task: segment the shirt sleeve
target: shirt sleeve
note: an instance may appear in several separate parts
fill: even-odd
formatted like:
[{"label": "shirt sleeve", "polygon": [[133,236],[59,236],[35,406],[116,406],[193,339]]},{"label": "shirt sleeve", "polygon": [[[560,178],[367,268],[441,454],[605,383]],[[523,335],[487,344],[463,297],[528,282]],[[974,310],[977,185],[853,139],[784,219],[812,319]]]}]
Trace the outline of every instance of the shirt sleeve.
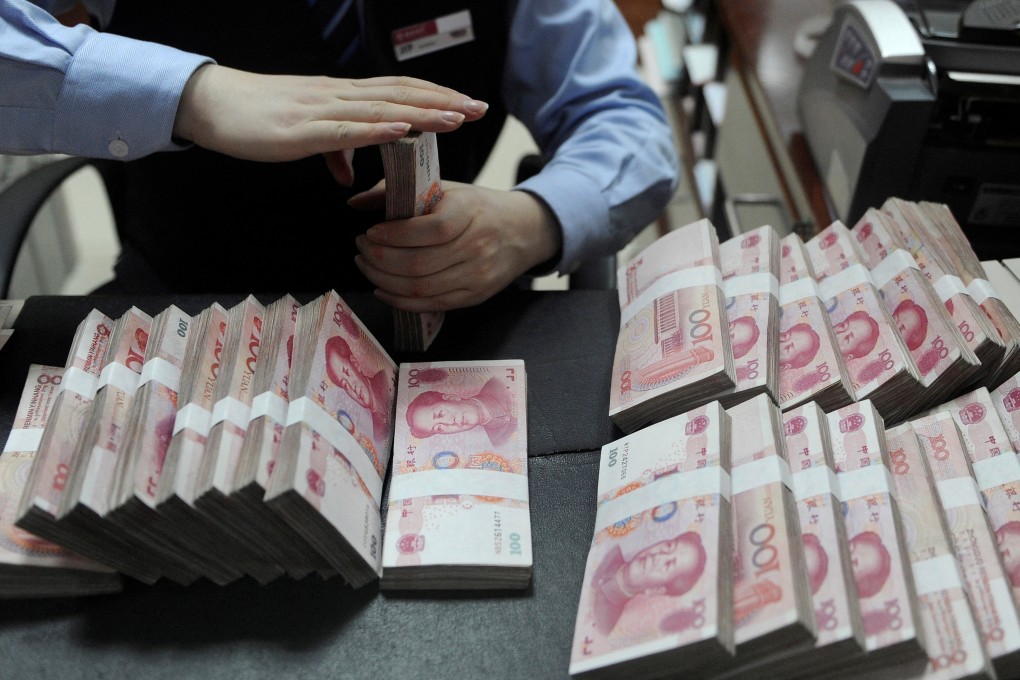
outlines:
[{"label": "shirt sleeve", "polygon": [[586,260],[614,253],[661,214],[677,185],[678,163],[672,132],[658,97],[638,76],[636,45],[629,28],[612,0],[520,0],[514,10],[504,91],[509,111],[527,127],[548,160],[540,173],[515,187],[534,194],[547,204],[559,220],[564,240],[560,258],[554,269],[568,274]]},{"label": "shirt sleeve", "polygon": [[[41,8],[22,0],[0,0],[0,83],[0,152],[17,154],[58,153],[97,158],[133,159],[158,151],[180,148],[170,139],[182,90],[193,72],[211,59],[160,45],[98,32],[87,26],[64,27]],[[112,3],[100,4],[100,22],[112,12]],[[47,4],[59,9],[59,1]]]}]

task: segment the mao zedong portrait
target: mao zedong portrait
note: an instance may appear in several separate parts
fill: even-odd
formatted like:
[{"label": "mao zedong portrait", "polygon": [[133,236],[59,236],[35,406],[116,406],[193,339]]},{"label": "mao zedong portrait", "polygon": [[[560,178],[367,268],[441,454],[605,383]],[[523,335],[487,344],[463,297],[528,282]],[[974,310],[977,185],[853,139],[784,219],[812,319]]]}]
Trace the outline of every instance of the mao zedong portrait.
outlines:
[{"label": "mao zedong portrait", "polygon": [[394,387],[391,379],[387,377],[385,370],[381,369],[370,376],[365,373],[362,367],[362,363],[352,351],[350,346],[342,336],[335,336],[328,339],[325,346],[326,364],[326,372],[331,381],[346,392],[354,401],[369,411],[373,422],[374,437],[377,441],[384,440],[390,433],[390,411],[392,404]]},{"label": "mao zedong portrait", "polygon": [[494,446],[505,444],[517,430],[518,421],[514,413],[510,386],[501,379],[494,377],[488,380],[476,394],[464,397],[432,390],[423,392],[415,397],[408,406],[406,416],[411,434],[419,439],[441,434],[450,434],[464,432],[477,427],[483,428]]},{"label": "mao zedong portrait", "polygon": [[603,634],[609,634],[632,600],[639,596],[682,595],[692,589],[705,570],[707,555],[699,534],[695,532],[686,532],[653,544],[639,551],[629,559],[625,559],[619,545],[614,545],[593,574],[592,581],[594,595],[593,612],[596,629]]}]

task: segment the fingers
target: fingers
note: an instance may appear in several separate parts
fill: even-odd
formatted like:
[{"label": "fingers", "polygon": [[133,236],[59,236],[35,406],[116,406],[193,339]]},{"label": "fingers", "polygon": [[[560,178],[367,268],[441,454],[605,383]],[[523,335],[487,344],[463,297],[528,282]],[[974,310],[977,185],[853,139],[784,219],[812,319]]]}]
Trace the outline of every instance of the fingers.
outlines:
[{"label": "fingers", "polygon": [[338,183],[344,186],[348,187],[352,186],[354,179],[353,162],[354,149],[346,149],[338,151],[332,152],[327,152],[324,156],[327,166]]},{"label": "fingers", "polygon": [[480,281],[471,281],[472,288],[465,287],[463,282],[471,280],[467,275],[467,264],[460,263],[429,276],[400,276],[376,269],[363,255],[355,256],[355,263],[366,277],[379,288],[375,292],[376,297],[393,307],[414,312],[435,311],[458,308],[478,304],[488,296],[474,289]]},{"label": "fingers", "polygon": [[381,210],[385,208],[385,180],[380,180],[377,184],[370,189],[354,195],[347,202],[349,206],[359,210]]},{"label": "fingers", "polygon": [[365,101],[384,101],[421,109],[434,109],[461,113],[469,120],[475,120],[483,116],[488,108],[488,104],[471,98],[454,90],[424,80],[401,76],[385,76],[349,81],[354,87],[352,95],[343,98]]}]

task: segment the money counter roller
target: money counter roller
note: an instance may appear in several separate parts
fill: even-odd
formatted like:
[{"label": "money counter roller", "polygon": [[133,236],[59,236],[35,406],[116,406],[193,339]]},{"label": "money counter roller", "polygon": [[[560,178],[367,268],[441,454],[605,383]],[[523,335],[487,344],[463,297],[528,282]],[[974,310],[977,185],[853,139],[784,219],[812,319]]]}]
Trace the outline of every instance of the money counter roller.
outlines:
[{"label": "money counter roller", "polygon": [[903,0],[858,0],[839,5],[808,61],[798,95],[798,112],[810,154],[839,219],[852,226],[868,207],[879,207],[888,196],[945,203],[950,207],[982,260],[1020,255],[1020,0]]}]

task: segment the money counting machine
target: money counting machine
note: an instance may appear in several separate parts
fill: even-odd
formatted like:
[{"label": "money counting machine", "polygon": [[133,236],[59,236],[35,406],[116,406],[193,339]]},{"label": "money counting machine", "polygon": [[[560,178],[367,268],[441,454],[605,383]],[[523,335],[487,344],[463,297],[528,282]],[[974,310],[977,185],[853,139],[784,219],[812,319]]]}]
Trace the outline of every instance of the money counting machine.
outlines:
[{"label": "money counting machine", "polygon": [[798,110],[807,145],[838,218],[852,226],[868,207],[879,207],[888,196],[945,203],[950,207],[982,259],[1020,256],[1020,0],[903,0],[857,0],[840,5],[807,62],[798,97]]}]

